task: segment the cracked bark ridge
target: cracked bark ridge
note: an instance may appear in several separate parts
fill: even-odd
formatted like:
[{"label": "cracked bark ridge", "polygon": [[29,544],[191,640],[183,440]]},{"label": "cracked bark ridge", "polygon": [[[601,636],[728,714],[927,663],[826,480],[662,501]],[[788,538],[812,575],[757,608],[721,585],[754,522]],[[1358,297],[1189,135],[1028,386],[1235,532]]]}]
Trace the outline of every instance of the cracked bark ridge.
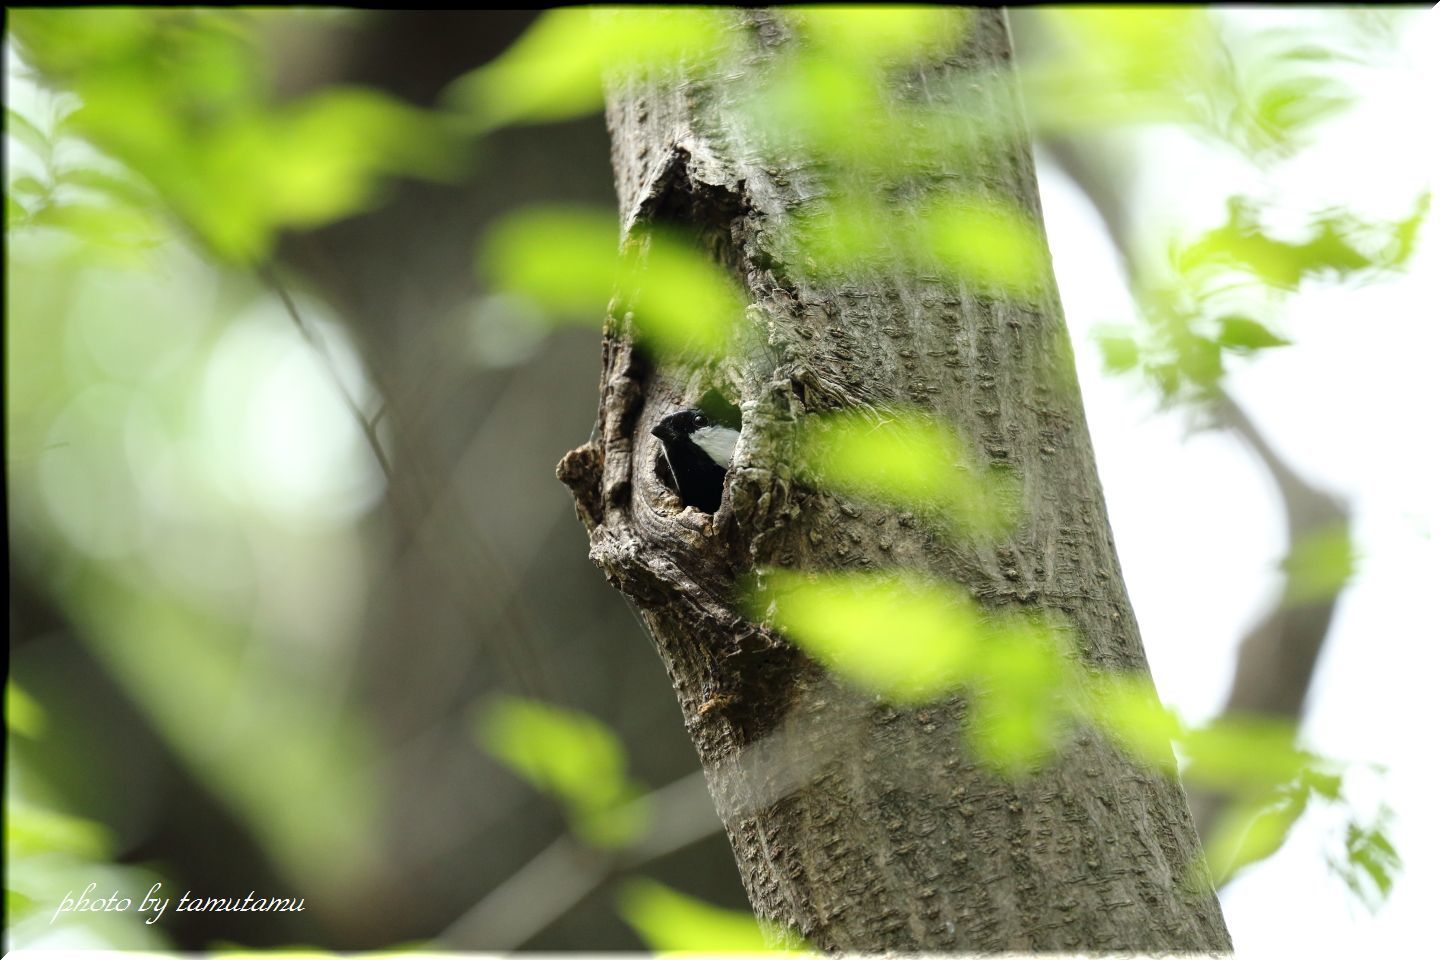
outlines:
[{"label": "cracked bark ridge", "polygon": [[[826,951],[1130,950],[1164,952],[1229,950],[1229,941],[1210,882],[1193,873],[1201,851],[1175,773],[1137,766],[1097,736],[1078,735],[1049,766],[1014,781],[994,777],[970,755],[959,734],[972,718],[964,696],[918,709],[897,709],[835,681],[773,630],[748,618],[736,596],[760,566],[826,570],[913,567],[956,583],[988,606],[1058,611],[1073,624],[1083,661],[1094,670],[1147,670],[1116,558],[1053,280],[1037,301],[976,292],[954,282],[875,268],[827,281],[786,272],[794,257],[781,228],[825,189],[813,166],[775,159],[749,135],[737,107],[788,32],[777,13],[736,15],[751,44],[747,58],[703,81],[634,84],[612,92],[607,108],[623,229],[656,217],[688,226],[743,285],[750,301],[739,347],[723,361],[651,363],[624,334],[625,318],[612,318],[604,340],[600,410],[595,439],[566,456],[557,472],[574,492],[595,563],[640,610],[669,673],[756,913]],[[917,405],[962,431],[983,458],[1014,473],[1023,488],[1025,519],[1001,541],[956,544],[902,511],[809,489],[792,473],[795,425],[810,414],[841,408],[879,409]],[[649,430],[662,417],[714,389],[739,405],[745,419],[722,506],[713,517],[682,506],[655,474],[660,445]],[[1040,215],[1028,143],[1015,141],[982,156],[943,159],[930,175],[1009,199]],[[931,74],[1009,70],[1009,43],[1003,12],[977,11],[965,47]],[[901,95],[935,96],[921,75]],[[989,109],[1014,112],[1019,105],[997,94]]]}]

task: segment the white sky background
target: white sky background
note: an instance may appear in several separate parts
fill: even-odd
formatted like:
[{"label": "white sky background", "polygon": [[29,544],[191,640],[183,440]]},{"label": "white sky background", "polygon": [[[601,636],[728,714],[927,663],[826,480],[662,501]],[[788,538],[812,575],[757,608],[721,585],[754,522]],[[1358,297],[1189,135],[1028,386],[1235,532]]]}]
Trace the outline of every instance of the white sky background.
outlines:
[{"label": "white sky background", "polygon": [[[1440,896],[1440,833],[1432,705],[1440,682],[1440,620],[1432,609],[1439,589],[1437,416],[1440,412],[1440,246],[1431,217],[1411,271],[1395,281],[1353,290],[1330,286],[1303,289],[1285,313],[1285,330],[1296,344],[1230,367],[1232,392],[1278,449],[1308,480],[1345,497],[1353,508],[1361,570],[1341,600],[1312,690],[1303,732],[1310,748],[1340,759],[1388,766],[1384,777],[1358,772],[1349,788],[1362,812],[1384,801],[1396,812],[1392,835],[1405,864],[1389,902],[1373,918],[1324,867],[1325,854],[1341,852],[1341,816],[1308,812],[1281,853],[1239,877],[1222,895],[1225,915],[1241,957],[1391,955],[1433,941],[1433,914]],[[1283,513],[1270,481],[1240,443],[1217,433],[1191,433],[1183,412],[1155,413],[1154,392],[1104,374],[1091,333],[1098,325],[1128,323],[1134,311],[1104,229],[1083,195],[1052,167],[1040,170],[1047,231],[1079,365],[1088,418],[1124,573],[1161,696],[1193,721],[1205,719],[1223,704],[1239,641],[1278,590],[1277,562],[1284,551]],[[1403,41],[1403,63],[1365,79],[1358,107],[1325,129],[1304,161],[1286,167],[1273,193],[1309,210],[1330,202],[1398,220],[1440,167],[1433,110],[1440,97],[1440,15],[1432,9]],[[1203,228],[1223,222],[1225,196],[1266,186],[1197,146],[1173,137],[1156,141],[1165,168],[1151,167],[1138,187],[1145,217],[1168,217]]]}]

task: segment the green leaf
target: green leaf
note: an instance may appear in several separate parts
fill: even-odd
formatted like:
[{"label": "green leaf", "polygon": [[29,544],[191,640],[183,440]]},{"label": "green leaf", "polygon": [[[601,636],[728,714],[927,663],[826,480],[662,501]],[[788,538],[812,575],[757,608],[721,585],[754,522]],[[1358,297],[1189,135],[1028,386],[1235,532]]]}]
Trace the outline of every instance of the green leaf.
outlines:
[{"label": "green leaf", "polygon": [[956,532],[999,531],[1013,519],[1018,494],[1001,474],[979,471],[956,432],[919,413],[889,411],[879,417],[857,413],[842,413],[807,421],[801,444],[802,459],[813,468],[816,482],[835,489],[912,508],[930,510],[955,527]]},{"label": "green leaf", "polygon": [[36,901],[20,892],[12,889],[6,888],[5,893],[5,910],[7,915],[11,920],[9,925],[14,923],[34,910],[37,905]]},{"label": "green leaf", "polygon": [[844,679],[899,703],[922,703],[950,696],[974,673],[983,632],[982,617],[971,601],[956,592],[907,575],[833,573],[808,575],[778,569],[767,572],[765,588],[751,600],[762,616],[770,616],[800,648]]},{"label": "green leaf", "polygon": [[1174,742],[1181,736],[1182,726],[1177,715],[1158,701],[1151,679],[1146,675],[1116,675],[1102,674],[1087,683],[1085,709],[1089,717],[1115,742],[1140,759],[1163,769],[1171,769],[1174,764]]},{"label": "green leaf", "polygon": [[1402,867],[1402,860],[1388,836],[1392,814],[1388,807],[1383,807],[1373,823],[1369,828],[1353,819],[1347,824],[1345,842],[1345,859],[1342,863],[1331,859],[1328,864],[1343,880],[1355,896],[1373,912],[1377,911],[1391,893],[1396,875]]},{"label": "green leaf", "polygon": [[26,208],[7,191],[5,195],[6,205],[6,229],[16,229],[24,225],[28,220],[30,215]]},{"label": "green leaf", "polygon": [[43,734],[46,726],[46,716],[44,711],[35,700],[12,680],[7,679],[5,686],[5,718],[7,731],[12,731],[32,739],[37,738]]},{"label": "green leaf", "polygon": [[[22,54],[52,84],[77,94],[80,106],[66,117],[59,132],[85,140],[137,176],[222,260],[248,265],[269,255],[280,229],[314,227],[360,212],[376,203],[385,180],[399,176],[444,180],[462,173],[465,157],[453,121],[367,89],[328,88],[309,96],[278,102],[270,93],[254,28],[258,14],[227,11],[176,11],[168,10],[25,11],[15,21]],[[148,207],[150,198],[106,173],[68,174],[69,183]]]},{"label": "green leaf", "polygon": [[1026,112],[1042,130],[1091,131],[1099,124],[1131,124],[1141,122],[1193,122],[1197,119],[1195,89],[1211,87],[1221,79],[1216,76],[1217,42],[1214,23],[1206,11],[1187,8],[1069,8],[1047,11],[1048,24],[1061,45],[1026,75]]},{"label": "green leaf", "polygon": [[1217,342],[1198,336],[1191,335],[1182,338],[1179,343],[1180,350],[1177,364],[1180,372],[1189,382],[1202,386],[1212,385],[1223,376],[1224,371],[1220,347]]},{"label": "green leaf", "polygon": [[586,714],[522,698],[496,697],[481,707],[475,717],[475,735],[483,749],[541,791],[553,796],[565,806],[574,828],[582,839],[602,847],[620,846],[633,840],[646,826],[646,809],[637,802],[644,792],[626,776],[627,756],[619,737],[601,722]]},{"label": "green leaf", "polygon": [[613,215],[579,208],[535,207],[504,220],[491,231],[482,247],[479,269],[488,282],[497,290],[526,298],[556,319],[598,324],[607,313],[607,303],[615,298],[614,316],[630,316],[637,336],[663,352],[718,352],[730,338],[736,322],[744,315],[744,301],[734,284],[714,262],[680,237],[659,231],[637,233],[621,256],[618,251],[617,226]]},{"label": "green leaf", "polygon": [[795,20],[808,39],[826,55],[864,60],[910,60],[930,53],[953,50],[963,37],[968,21],[968,11],[931,7],[881,6],[792,7]]},{"label": "green leaf", "polygon": [[635,931],[652,951],[661,952],[679,951],[712,954],[739,954],[773,952],[753,914],[724,909],[678,892],[653,880],[638,878],[624,882],[617,897],[617,907],[622,917]]},{"label": "green leaf", "polygon": [[35,124],[13,109],[5,107],[5,132],[29,149],[43,162],[48,164],[53,152],[53,145],[49,137]]},{"label": "green leaf", "polygon": [[98,246],[131,251],[154,245],[160,238],[158,227],[151,218],[132,207],[78,202],[47,205],[30,216],[30,223],[37,226],[47,226],[64,231],[87,243]]},{"label": "green leaf", "polygon": [[1206,855],[1212,866],[1217,884],[1224,884],[1241,869],[1270,856],[1282,846],[1292,827],[1306,809],[1308,794],[1303,791],[1285,791],[1278,794],[1270,794],[1249,804],[1237,803],[1226,810],[1215,830],[1215,838],[1207,848]]},{"label": "green leaf", "polygon": [[[847,61],[808,56],[783,61],[771,81],[754,89],[746,110],[751,120],[765,130],[775,142],[803,146],[810,156],[854,164],[874,163],[879,171],[891,172],[900,159],[893,148],[895,134],[892,105],[887,103],[874,77]],[[832,202],[833,216],[843,221],[854,221],[853,209],[871,207],[869,195]],[[818,258],[826,255],[823,243],[814,243],[806,252]],[[883,221],[871,221],[871,229],[877,229]]]},{"label": "green leaf", "polygon": [[1219,320],[1220,330],[1217,341],[1222,347],[1244,352],[1251,352],[1262,349],[1290,345],[1291,341],[1279,336],[1262,324],[1249,318],[1238,316],[1225,316]]},{"label": "green leaf", "polygon": [[1140,357],[1139,345],[1131,335],[1120,331],[1106,330],[1096,332],[1095,340],[1101,351],[1103,364],[1106,371],[1114,374],[1123,373],[1132,369],[1138,365]]},{"label": "green leaf", "polygon": [[1411,215],[1391,225],[1393,238],[1385,253],[1384,265],[1390,269],[1397,270],[1403,268],[1408,262],[1414,250],[1420,226],[1428,216],[1431,202],[1431,195],[1428,191],[1418,196]]},{"label": "green leaf", "polygon": [[7,860],[43,854],[62,854],[92,860],[106,860],[110,854],[111,840],[105,828],[95,822],[13,800],[7,800],[5,836]]},{"label": "green leaf", "polygon": [[13,10],[7,25],[17,41],[23,59],[43,72],[70,79],[76,74],[98,65],[106,69],[129,64],[143,56],[157,23],[156,13],[137,9],[112,8],[70,9],[31,9]]},{"label": "green leaf", "polygon": [[655,230],[628,248],[621,280],[621,305],[632,313],[637,334],[661,350],[673,353],[692,351],[713,354],[723,351],[745,311],[745,300],[735,284],[715,262],[677,234]]},{"label": "green leaf", "polygon": [[1038,765],[1054,751],[1068,725],[1069,713],[1061,695],[1068,689],[1068,668],[1058,642],[1063,633],[1051,625],[1018,617],[992,621],[981,653],[971,738],[981,758],[1003,772],[1014,775]]},{"label": "green leaf", "polygon": [[1307,603],[1336,596],[1354,576],[1357,565],[1357,554],[1347,526],[1342,524],[1312,532],[1295,544],[1282,564],[1287,575],[1285,601],[1291,604]]},{"label": "green leaf", "polygon": [[142,208],[151,205],[155,199],[153,193],[142,183],[125,173],[112,173],[97,169],[78,167],[62,171],[56,179],[59,183],[94,191],[105,195],[119,202]]},{"label": "green leaf", "polygon": [[1248,272],[1262,282],[1281,289],[1295,290],[1304,278],[1330,274],[1341,278],[1376,265],[1375,259],[1358,249],[1353,237],[1359,224],[1352,218],[1340,214],[1323,216],[1313,223],[1311,239],[1298,243],[1272,238],[1260,225],[1258,211],[1251,202],[1240,196],[1229,199],[1229,218],[1225,225],[1208,232],[1180,252],[1178,262],[1182,273],[1193,274],[1222,267]]},{"label": "green leaf", "polygon": [[50,187],[41,182],[33,176],[23,175],[11,181],[11,189],[17,193],[41,197],[47,196],[50,192]]},{"label": "green leaf", "polygon": [[[804,269],[822,276],[838,276],[859,267],[890,264],[906,266],[914,259],[909,236],[897,230],[895,215],[878,198],[871,196],[850,196],[834,202],[826,203],[791,225],[789,237],[797,250]],[[827,99],[826,103],[845,103],[843,99]],[[825,135],[823,131],[809,135],[820,137]]]},{"label": "green leaf", "polygon": [[1337,82],[1313,75],[1289,79],[1266,88],[1258,96],[1255,106],[1257,121],[1272,135],[1283,142],[1292,139],[1303,129],[1343,111],[1353,104],[1355,97]]},{"label": "green leaf", "polygon": [[[1049,257],[1044,237],[1032,217],[1016,205],[977,194],[947,195],[920,206],[918,215],[909,211],[900,214],[884,195],[851,194],[838,196],[809,210],[789,235],[798,252],[798,269],[830,277],[858,269],[943,271],[978,292],[1031,296],[1040,290],[1049,273]],[[888,145],[901,133],[881,130],[871,137],[859,132],[851,105],[860,99],[837,82],[820,86],[830,92],[822,102],[845,105],[843,110],[798,124],[802,137],[818,138],[825,153],[846,152],[850,160],[865,162],[878,139],[885,158],[894,156]],[[803,83],[798,92],[781,89],[802,104],[808,94]],[[847,142],[830,150],[824,140],[831,137]],[[862,102],[859,113],[868,112]]]},{"label": "green leaf", "polygon": [[607,76],[629,73],[646,74],[684,62],[693,69],[714,60],[730,41],[726,14],[715,8],[570,8],[548,11],[497,59],[456,81],[449,96],[484,129],[511,123],[567,119],[597,110],[603,102],[603,84]]},{"label": "green leaf", "polygon": [[876,420],[857,413],[844,413],[813,421],[805,435],[803,456],[814,463],[821,481],[845,489],[910,503],[951,499],[959,486],[968,485],[964,466],[970,458],[956,433],[919,414],[897,414]]},{"label": "green leaf", "polygon": [[502,220],[488,234],[482,247],[478,266],[483,279],[501,291],[527,298],[548,312],[598,325],[618,282],[618,224],[614,215],[589,209],[553,206],[532,208]]},{"label": "green leaf", "polygon": [[1188,780],[1213,787],[1231,790],[1263,791],[1293,780],[1310,766],[1313,758],[1296,748],[1293,723],[1271,717],[1223,715],[1204,727],[1184,732],[1179,745],[1189,761],[1185,772]]},{"label": "green leaf", "polygon": [[1049,269],[1049,253],[1042,233],[1029,215],[1014,204],[973,196],[936,204],[928,213],[920,229],[929,249],[938,259],[968,283],[1021,295],[1035,293],[1047,278]]}]

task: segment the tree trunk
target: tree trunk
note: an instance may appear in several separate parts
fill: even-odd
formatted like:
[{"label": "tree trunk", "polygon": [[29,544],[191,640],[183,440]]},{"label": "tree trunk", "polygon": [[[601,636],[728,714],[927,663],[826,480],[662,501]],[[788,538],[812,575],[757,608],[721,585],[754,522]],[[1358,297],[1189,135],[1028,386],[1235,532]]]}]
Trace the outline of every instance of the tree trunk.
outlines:
[{"label": "tree trunk", "polygon": [[[964,696],[920,710],[894,708],[833,679],[774,631],[747,619],[736,597],[736,583],[759,565],[815,569],[914,567],[953,581],[990,607],[1058,611],[1073,625],[1084,660],[1095,669],[1146,671],[1145,657],[1117,563],[1053,279],[1039,302],[968,291],[961,284],[878,270],[827,283],[787,273],[780,227],[807,201],[807,171],[760,159],[731,112],[769,50],[785,41],[786,26],[771,13],[750,13],[755,58],[706,83],[634,84],[611,95],[608,111],[623,226],[659,218],[689,224],[745,284],[753,349],[715,364],[653,366],[612,323],[605,342],[597,439],[566,455],[558,471],[574,492],[596,564],[638,605],[670,674],[756,913],[827,951],[1227,950],[1229,941],[1210,882],[1194,879],[1200,848],[1175,772],[1139,767],[1098,736],[1079,736],[1047,767],[1017,781],[1001,780],[976,762],[958,735],[970,716]],[[790,473],[795,422],[827,410],[904,405],[921,406],[970,437],[978,454],[1023,478],[1025,518],[1004,539],[958,545],[938,539],[910,514],[809,489]],[[740,405],[745,421],[722,505],[713,518],[679,506],[655,472],[659,447],[649,430],[660,418],[713,389]],[[1029,145],[1017,139],[982,164],[958,155],[934,175],[974,182],[1040,216]],[[977,11],[965,47],[943,70],[1008,71],[1009,41],[1002,11]],[[1002,98],[992,109],[1018,111],[1018,103]]]}]

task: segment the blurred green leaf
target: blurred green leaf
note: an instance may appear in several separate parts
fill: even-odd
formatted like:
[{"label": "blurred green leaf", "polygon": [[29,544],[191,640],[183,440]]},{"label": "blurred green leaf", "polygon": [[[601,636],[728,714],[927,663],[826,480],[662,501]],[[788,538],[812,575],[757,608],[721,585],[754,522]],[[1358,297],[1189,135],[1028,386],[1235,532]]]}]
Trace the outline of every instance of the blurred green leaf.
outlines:
[{"label": "blurred green leaf", "polygon": [[1335,38],[1319,36],[1300,28],[1252,31],[1230,37],[1225,50],[1230,64],[1229,83],[1208,95],[1213,99],[1223,99],[1229,109],[1215,131],[1257,162],[1292,155],[1303,143],[1303,136],[1316,124],[1351,106],[1355,96],[1339,74],[1340,61],[1355,62],[1357,58],[1338,47]]},{"label": "blurred green leaf", "polygon": [[1309,223],[1307,239],[1295,241],[1271,237],[1262,224],[1261,206],[1243,197],[1231,197],[1227,223],[1186,245],[1172,248],[1170,268],[1136,280],[1135,295],[1145,320],[1140,332],[1125,343],[1118,332],[1099,336],[1108,371],[1140,370],[1159,387],[1165,401],[1202,394],[1225,374],[1225,355],[1248,355],[1290,343],[1276,332],[1271,318],[1288,294],[1307,281],[1367,282],[1386,272],[1403,269],[1413,252],[1420,225],[1429,212],[1429,194],[1421,194],[1409,215],[1396,221],[1368,221],[1335,209],[1319,214]]},{"label": "blurred green leaf", "polygon": [[1407,265],[1413,253],[1420,226],[1428,216],[1431,203],[1431,195],[1428,191],[1417,197],[1411,215],[1397,222],[1392,225],[1392,239],[1385,252],[1384,261],[1389,269],[1401,269]]},{"label": "blurred green leaf", "polygon": [[1343,781],[1341,776],[1337,773],[1316,767],[1311,767],[1301,772],[1299,780],[1301,786],[1325,800],[1335,802],[1342,800],[1341,790]]},{"label": "blurred green leaf", "polygon": [[1123,373],[1136,367],[1140,360],[1140,349],[1135,339],[1124,331],[1106,330],[1096,333],[1095,340],[1100,349],[1105,370],[1110,373]]},{"label": "blurred green leaf", "polygon": [[982,760],[1013,776],[1044,761],[1055,750],[1070,721],[1069,706],[1062,695],[1068,690],[1066,661],[1057,640],[1063,635],[1052,625],[1017,617],[992,622],[982,651],[971,738]]},{"label": "blurred green leaf", "polygon": [[[9,27],[19,42],[22,55],[29,62],[46,71],[68,79],[95,66],[112,67],[127,64],[146,53],[157,23],[152,14],[139,9],[107,8],[78,11],[58,9],[19,9],[10,19]],[[172,24],[181,22],[180,17],[172,14],[167,18]]]},{"label": "blurred green leaf", "polygon": [[8,917],[19,917],[30,913],[37,905],[35,900],[17,891],[6,888],[5,894],[5,911]]},{"label": "blurred green leaf", "polygon": [[1379,815],[1369,827],[1353,820],[1346,827],[1344,861],[1329,858],[1329,866],[1342,880],[1354,895],[1373,913],[1387,900],[1393,888],[1395,878],[1402,866],[1402,860],[1388,836],[1392,818],[1389,808],[1382,808]]},{"label": "blurred green leaf", "polygon": [[1188,382],[1205,387],[1218,382],[1223,375],[1224,371],[1220,344],[1207,338],[1193,335],[1178,338],[1179,349],[1177,367]]},{"label": "blurred green leaf", "polygon": [[598,323],[618,283],[619,226],[613,214],[580,208],[556,207],[533,207],[522,213],[504,219],[490,230],[482,249],[479,267],[482,276],[500,290],[526,298],[555,313],[577,317],[584,322]]},{"label": "blurred green leaf", "polygon": [[560,120],[589,113],[601,107],[605,79],[627,72],[645,74],[685,62],[692,70],[716,58],[730,40],[727,13],[715,8],[573,8],[548,11],[496,60],[457,80],[450,97],[485,129],[509,123]]},{"label": "blurred green leaf", "polygon": [[1265,232],[1259,220],[1259,212],[1253,204],[1241,197],[1232,197],[1229,202],[1229,217],[1226,224],[1207,233],[1183,250],[1179,256],[1180,269],[1185,272],[1224,266],[1250,273],[1260,281],[1282,289],[1295,290],[1305,277],[1331,274],[1340,277],[1378,265],[1376,260],[1358,249],[1353,238],[1358,225],[1354,219],[1342,214],[1322,215],[1312,226],[1312,239],[1298,243],[1275,239]]},{"label": "blurred green leaf", "polygon": [[105,828],[95,822],[26,803],[7,800],[5,823],[6,852],[7,860],[44,854],[60,854],[92,860],[103,860],[110,856],[111,840]]},{"label": "blurred green leaf", "polygon": [[842,413],[808,421],[802,440],[802,458],[814,468],[816,481],[826,487],[934,513],[960,532],[997,532],[1013,519],[1017,494],[1005,476],[977,468],[957,433],[922,414],[892,411],[879,418],[858,413]]},{"label": "blurred green leaf", "polygon": [[1295,747],[1294,723],[1277,718],[1226,715],[1217,718],[1205,727],[1185,731],[1180,738],[1181,749],[1188,760],[1185,772],[1187,780],[1215,788],[1232,790],[1263,791],[1298,778],[1310,765],[1314,758]]},{"label": "blurred green leaf", "polygon": [[1356,551],[1347,526],[1339,525],[1312,532],[1295,544],[1282,564],[1288,576],[1285,599],[1287,603],[1304,603],[1335,596],[1354,576],[1357,564]]},{"label": "blurred green leaf", "polygon": [[125,206],[77,202],[73,203],[51,203],[34,212],[28,220],[31,225],[49,227],[63,231],[88,244],[116,251],[135,254],[160,242],[161,234],[154,220],[141,211]]},{"label": "blurred green leaf", "polygon": [[614,215],[566,207],[536,207],[502,220],[488,235],[482,249],[479,268],[483,276],[499,291],[525,298],[546,310],[551,318],[598,324],[607,312],[607,304],[615,297],[615,316],[631,315],[637,337],[662,351],[676,353],[691,350],[715,353],[728,341],[745,308],[735,284],[694,245],[669,232],[639,230],[622,255],[618,251],[618,230]]},{"label": "blurred green leaf", "polygon": [[60,171],[56,176],[57,183],[81,188],[102,194],[122,203],[138,208],[146,208],[155,202],[154,194],[143,184],[137,181],[125,171],[112,172],[86,167],[76,167]]},{"label": "blurred green leaf", "polygon": [[1119,8],[1071,8],[1046,11],[1051,29],[1064,46],[1024,75],[1027,111],[1039,131],[1093,130],[1097,125],[1160,122],[1197,122],[1203,117],[1196,101],[1199,92],[1217,86],[1217,35],[1209,12],[1190,8],[1125,7]]},{"label": "blurred green leaf", "polygon": [[50,192],[50,188],[32,176],[25,175],[15,178],[10,185],[12,190],[18,193],[36,196],[45,196]]},{"label": "blurred green leaf", "polygon": [[566,808],[576,833],[586,841],[601,847],[621,846],[634,840],[647,824],[646,811],[640,801],[645,791],[626,776],[627,756],[619,737],[601,722],[586,714],[516,697],[497,697],[484,704],[476,714],[475,734],[482,748],[538,789],[557,798]]},{"label": "blurred green leaf", "polygon": [[30,695],[12,680],[7,679],[5,686],[5,719],[7,731],[12,731],[32,739],[37,738],[42,735],[46,727],[46,716],[44,711]]},{"label": "blurred green leaf", "polygon": [[838,414],[817,422],[805,437],[805,456],[816,464],[821,480],[841,488],[886,496],[902,502],[951,499],[957,486],[969,486],[963,472],[968,455],[955,432],[917,414],[886,418],[877,422],[860,414]]},{"label": "blurred green leaf", "polygon": [[5,132],[36,154],[41,161],[48,164],[53,151],[53,145],[50,138],[42,130],[23,115],[7,106],[5,110]]},{"label": "blurred green leaf", "polygon": [[921,703],[952,695],[973,673],[983,632],[981,615],[969,600],[952,591],[908,575],[837,573],[808,575],[781,570],[768,571],[764,590],[752,600],[762,615],[769,615],[802,649],[846,680],[898,703]]},{"label": "blurred green leaf", "polygon": [[1282,846],[1292,827],[1307,808],[1308,792],[1287,790],[1265,795],[1254,803],[1234,803],[1226,809],[1215,829],[1214,839],[1207,847],[1206,856],[1211,865],[1216,883],[1222,885],[1243,868],[1270,856]]},{"label": "blurred green leaf", "polygon": [[633,313],[638,335],[664,351],[692,350],[712,354],[720,352],[728,342],[745,309],[745,300],[736,285],[711,258],[676,234],[660,231],[647,232],[641,245],[630,247],[622,276],[622,305]]},{"label": "blurred green leaf", "polygon": [[1337,73],[1337,61],[1356,59],[1339,47],[1336,37],[1320,37],[1302,28],[1241,31],[1223,29],[1222,18],[1211,11],[1188,8],[1128,8],[1061,9],[1046,13],[1051,33],[1058,41],[1057,48],[1025,75],[1027,110],[1037,131],[1088,132],[1102,124],[1177,123],[1195,134],[1226,143],[1255,163],[1293,154],[1311,127],[1351,105],[1353,94]]},{"label": "blurred green leaf", "polygon": [[1289,79],[1268,87],[1258,93],[1254,107],[1257,121],[1275,140],[1282,142],[1292,140],[1302,130],[1349,107],[1355,99],[1337,80],[1313,76]]},{"label": "blurred green leaf", "polygon": [[1043,234],[1030,216],[1012,203],[976,196],[956,200],[939,202],[930,210],[922,228],[924,240],[940,262],[957,273],[968,283],[1018,294],[1035,292],[1046,279],[1049,266],[1049,255]]},{"label": "blurred green leaf", "polygon": [[821,205],[810,211],[792,227],[791,238],[806,270],[822,275],[842,274],[865,266],[909,263],[913,256],[910,235],[894,230],[894,214],[878,197],[857,195]]},{"label": "blurred green leaf", "polygon": [[[464,158],[459,141],[431,116],[369,90],[334,88],[312,95],[291,109],[274,112],[268,122],[256,126],[255,133],[265,138],[267,153],[244,157],[260,176],[274,223],[303,226],[322,223],[363,208],[372,198],[378,175],[386,174],[445,180],[459,174]],[[217,151],[236,146],[222,140],[215,145]],[[249,132],[242,134],[239,142],[249,147]]]},{"label": "blurred green leaf", "polygon": [[645,942],[650,950],[658,952],[693,952],[711,954],[741,954],[774,952],[753,915],[721,908],[681,893],[648,878],[636,878],[625,882],[617,897],[617,907],[622,917]]},{"label": "blurred green leaf", "polygon": [[764,586],[750,597],[756,615],[774,621],[794,643],[842,679],[900,705],[916,705],[948,698],[966,688],[975,694],[971,739],[981,758],[1009,773],[1033,766],[1052,751],[1071,720],[1069,667],[1062,645],[1066,635],[1056,624],[1027,615],[982,611],[965,594],[907,573],[806,573],[773,569],[764,574]]},{"label": "blurred green leaf", "polygon": [[852,62],[808,56],[786,60],[768,84],[756,88],[749,109],[753,121],[762,125],[776,143],[783,144],[791,153],[801,148],[807,155],[824,159],[825,164],[874,164],[881,169],[890,169],[904,161],[894,148],[895,136],[890,134],[893,117],[874,76],[857,69]]},{"label": "blurred green leaf", "polygon": [[[1042,233],[1029,215],[1015,205],[975,195],[943,196],[919,205],[918,216],[912,211],[899,212],[881,196],[844,195],[810,212],[800,220],[792,235],[803,266],[822,275],[844,274],[859,269],[900,269],[930,271],[938,269],[983,292],[1026,296],[1038,290],[1048,274],[1049,256]],[[854,138],[853,124],[842,132]]]},{"label": "blurred green leaf", "polygon": [[25,207],[16,200],[12,194],[7,191],[5,195],[6,201],[6,226],[7,230],[16,228],[23,225],[29,216]]},{"label": "blurred green leaf", "polygon": [[1182,725],[1177,715],[1159,701],[1150,678],[1146,675],[1116,674],[1102,674],[1087,681],[1085,708],[1087,714],[1113,741],[1141,759],[1166,771],[1174,767],[1174,743],[1182,735]]},{"label": "blurred green leaf", "polygon": [[871,61],[895,59],[910,60],[940,51],[952,50],[962,38],[968,22],[969,11],[932,7],[838,5],[790,8],[796,23],[809,40],[828,55]]},{"label": "blurred green leaf", "polygon": [[1289,345],[1292,342],[1279,336],[1262,324],[1248,318],[1237,316],[1228,316],[1220,319],[1220,330],[1217,342],[1222,347],[1244,352]]},{"label": "blurred green leaf", "polygon": [[[316,226],[361,211],[374,203],[383,180],[394,175],[443,180],[459,172],[463,160],[460,140],[440,118],[369,90],[333,88],[283,103],[276,102],[264,81],[264,61],[253,36],[255,12],[203,10],[18,10],[10,25],[21,55],[50,84],[77,94],[80,106],[66,116],[58,132],[83,139],[148,182],[160,198],[222,259],[247,265],[268,256],[280,229]],[[131,202],[140,198],[103,174],[89,177],[89,186]]]}]

